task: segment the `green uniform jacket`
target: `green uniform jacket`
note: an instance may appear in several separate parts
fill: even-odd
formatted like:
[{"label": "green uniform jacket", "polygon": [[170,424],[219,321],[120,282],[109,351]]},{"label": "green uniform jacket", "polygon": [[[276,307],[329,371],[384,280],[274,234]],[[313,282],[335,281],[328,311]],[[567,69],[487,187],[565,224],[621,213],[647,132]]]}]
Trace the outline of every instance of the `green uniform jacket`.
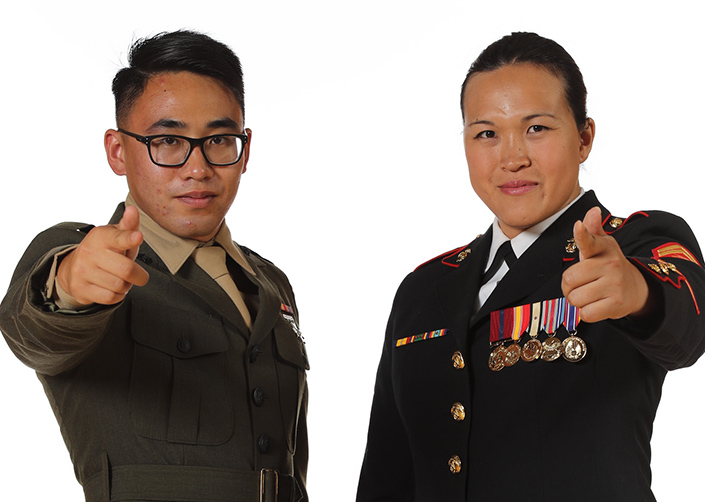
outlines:
[{"label": "green uniform jacket", "polygon": [[[307,500],[305,482],[308,454],[306,419],[308,360],[297,326],[299,316],[287,277],[275,266],[247,249],[243,249],[257,277],[247,276],[258,289],[258,308],[251,335],[228,295],[191,259],[173,276],[148,244],[142,244],[136,261],[149,272],[149,282],[143,287],[133,287],[122,303],[111,307],[99,306],[79,314],[62,311],[46,298],[45,285],[54,255],[66,247],[80,242],[92,226],[66,222],[47,230],[35,238],[18,265],[0,311],[0,326],[9,346],[21,361],[37,371],[55,414],[88,501],[126,500],[259,501],[261,485],[279,485],[279,499],[272,498],[272,489],[264,500]],[[118,223],[125,208],[121,203],[111,222]]]}]

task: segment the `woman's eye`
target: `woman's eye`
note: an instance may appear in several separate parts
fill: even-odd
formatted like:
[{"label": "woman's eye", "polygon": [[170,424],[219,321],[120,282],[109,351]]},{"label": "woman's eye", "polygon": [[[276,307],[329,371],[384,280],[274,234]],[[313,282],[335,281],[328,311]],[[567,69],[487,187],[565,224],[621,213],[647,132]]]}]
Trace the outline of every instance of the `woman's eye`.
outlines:
[{"label": "woman's eye", "polygon": [[533,125],[529,127],[529,132],[534,132],[534,133],[543,131],[549,129],[545,126],[541,125]]},{"label": "woman's eye", "polygon": [[495,136],[495,132],[490,130],[486,130],[481,132],[475,136],[475,139],[485,139],[494,138]]}]

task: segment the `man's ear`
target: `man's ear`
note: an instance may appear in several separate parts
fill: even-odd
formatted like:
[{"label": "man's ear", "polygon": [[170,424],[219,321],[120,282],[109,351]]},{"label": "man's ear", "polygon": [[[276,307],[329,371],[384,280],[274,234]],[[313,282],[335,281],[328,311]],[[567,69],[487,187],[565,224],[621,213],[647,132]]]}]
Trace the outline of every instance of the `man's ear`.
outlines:
[{"label": "man's ear", "polygon": [[108,161],[114,173],[122,176],[126,175],[125,154],[122,142],[123,142],[123,138],[120,132],[113,129],[106,130],[104,137],[104,145]]},{"label": "man's ear", "polygon": [[248,138],[248,140],[244,147],[243,156],[243,161],[242,173],[246,172],[247,164],[249,160],[250,146],[252,142],[252,132],[250,128],[245,128],[245,133]]}]

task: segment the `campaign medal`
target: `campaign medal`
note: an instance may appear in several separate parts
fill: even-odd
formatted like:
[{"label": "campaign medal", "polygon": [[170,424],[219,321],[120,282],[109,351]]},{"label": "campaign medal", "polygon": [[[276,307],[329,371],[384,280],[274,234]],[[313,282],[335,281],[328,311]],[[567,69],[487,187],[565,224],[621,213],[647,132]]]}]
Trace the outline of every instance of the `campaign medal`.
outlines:
[{"label": "campaign medal", "polygon": [[506,349],[501,343],[495,346],[495,348],[491,351],[488,362],[489,368],[493,371],[498,371],[502,370],[505,366],[505,359]]},{"label": "campaign medal", "polygon": [[505,366],[512,366],[518,362],[520,358],[521,354],[521,347],[515,342],[508,346],[505,351],[505,358],[504,362]]},{"label": "campaign medal", "polygon": [[541,317],[541,303],[538,302],[531,305],[531,314],[529,331],[530,339],[523,345],[521,352],[521,359],[526,362],[534,361],[540,357],[542,349],[542,345],[538,338],[538,334]]},{"label": "campaign medal", "polygon": [[582,339],[576,335],[577,331],[576,330],[577,326],[580,321],[579,308],[569,304],[567,304],[565,323],[566,328],[570,336],[563,341],[562,346],[563,357],[570,362],[578,362],[585,357],[587,350],[587,346],[583,339]]},{"label": "campaign medal", "polygon": [[561,341],[553,335],[552,335],[543,342],[542,347],[541,359],[545,361],[554,361],[560,357],[563,349]]},{"label": "campaign medal", "polygon": [[[490,346],[495,348],[491,351],[488,363],[490,368],[494,371],[498,371],[502,369],[506,366],[512,366],[518,362],[521,356],[521,348],[518,343],[522,335],[529,326],[531,315],[530,305],[525,305],[505,309],[497,311],[491,313],[490,332]],[[505,340],[513,340],[513,343],[507,347],[503,346]]]},{"label": "campaign medal", "polygon": [[543,302],[544,307],[543,309],[541,327],[543,331],[549,335],[542,345],[541,359],[545,361],[554,361],[560,357],[563,349],[562,342],[554,335],[561,323],[563,316],[565,304],[565,298],[559,298],[557,299],[547,300]]}]

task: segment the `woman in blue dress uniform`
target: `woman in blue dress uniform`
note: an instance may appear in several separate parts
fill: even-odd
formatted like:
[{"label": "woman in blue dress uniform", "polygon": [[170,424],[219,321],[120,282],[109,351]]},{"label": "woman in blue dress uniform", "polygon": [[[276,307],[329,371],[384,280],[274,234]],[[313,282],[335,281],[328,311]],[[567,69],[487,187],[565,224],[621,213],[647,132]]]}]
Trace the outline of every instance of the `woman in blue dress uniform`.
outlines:
[{"label": "woman in blue dress uniform", "polygon": [[582,191],[578,177],[580,164],[586,160],[594,143],[595,123],[586,113],[586,91],[580,71],[571,56],[557,43],[531,33],[514,33],[490,45],[472,65],[461,90],[465,150],[473,189],[497,217],[488,230],[469,244],[431,260],[407,276],[398,290],[387,327],[371,413],[368,440],[357,496],[359,502],[376,501],[652,501],[649,441],[666,371],[693,364],[705,349],[705,276],[702,253],[688,225],[679,217],[659,211],[638,211],[630,216],[614,217],[591,192]]}]

